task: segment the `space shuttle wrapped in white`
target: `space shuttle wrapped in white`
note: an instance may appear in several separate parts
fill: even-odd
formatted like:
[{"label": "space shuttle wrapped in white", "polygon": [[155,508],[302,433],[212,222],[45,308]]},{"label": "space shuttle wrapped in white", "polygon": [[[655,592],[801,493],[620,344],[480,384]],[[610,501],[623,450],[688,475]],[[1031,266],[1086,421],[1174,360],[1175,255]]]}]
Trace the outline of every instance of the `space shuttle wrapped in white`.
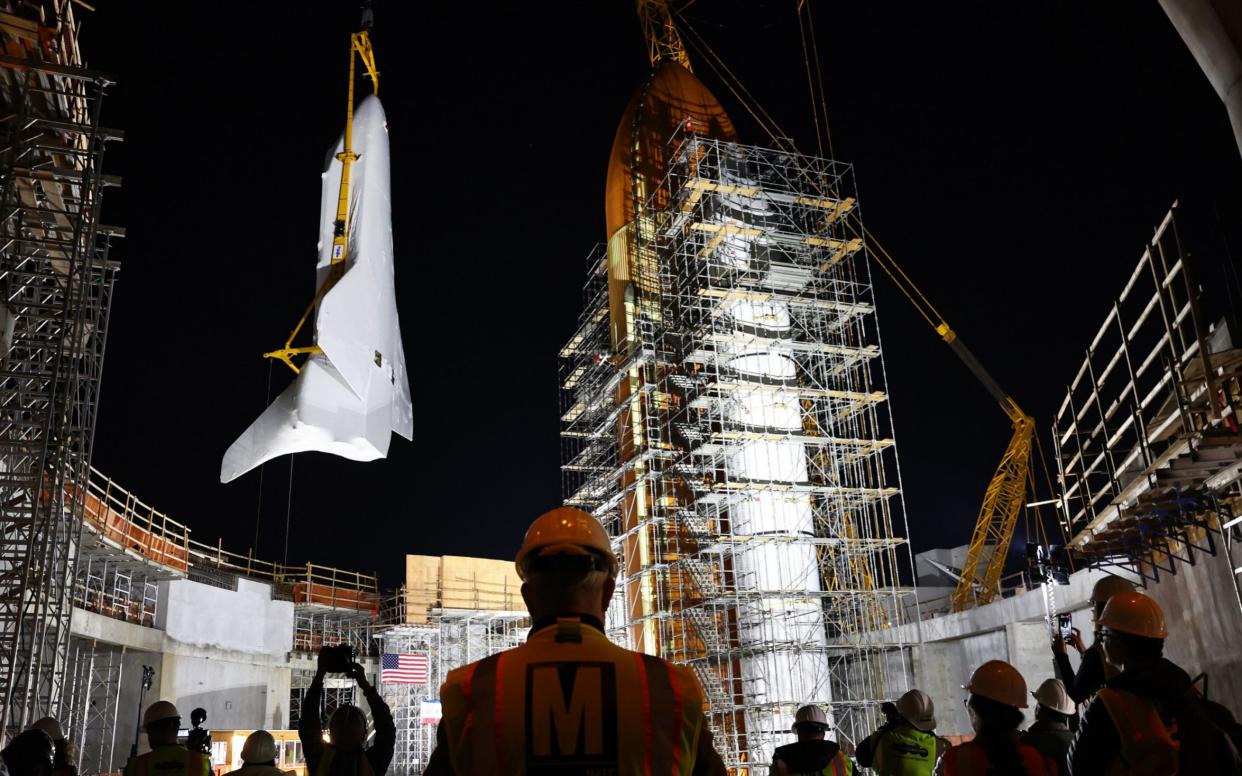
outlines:
[{"label": "space shuttle wrapped in white", "polygon": [[[412,438],[412,404],[395,300],[390,188],[389,149],[385,114],[378,97],[365,97],[353,114],[352,150],[358,157],[350,164],[347,255],[343,273],[320,298],[314,312],[314,339],[319,349],[303,363],[296,379],[228,449],[222,462],[221,482],[228,482],[271,459],[290,453],[320,451],[361,462],[386,457],[392,432]],[[322,197],[316,287],[322,289],[331,276],[342,162],[336,157],[344,147],[343,136],[322,175]]]}]

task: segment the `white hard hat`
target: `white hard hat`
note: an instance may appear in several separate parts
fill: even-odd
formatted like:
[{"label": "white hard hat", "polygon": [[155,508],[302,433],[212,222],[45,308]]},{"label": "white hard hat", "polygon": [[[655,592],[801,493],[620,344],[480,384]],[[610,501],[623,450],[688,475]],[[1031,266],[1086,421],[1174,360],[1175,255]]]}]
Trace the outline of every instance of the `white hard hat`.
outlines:
[{"label": "white hard hat", "polygon": [[896,704],[897,711],[905,720],[918,729],[927,732],[934,730],[936,726],[936,722],[933,701],[929,695],[919,689],[912,689],[899,698]]},{"label": "white hard hat", "polygon": [[1076,710],[1076,705],[1069,695],[1063,682],[1059,679],[1051,678],[1044,681],[1032,695],[1039,704],[1051,710],[1067,715],[1073,715]]},{"label": "white hard hat", "polygon": [[1104,605],[1114,595],[1125,592],[1133,592],[1135,588],[1134,584],[1124,578],[1112,575],[1107,575],[1098,580],[1093,587],[1090,598],[1093,603]]},{"label": "white hard hat", "polygon": [[1098,621],[1098,625],[1111,630],[1147,638],[1164,639],[1168,637],[1168,632],[1161,607],[1150,597],[1138,592],[1126,592],[1116,594],[1110,598]]},{"label": "white hard hat", "polygon": [[608,562],[610,575],[615,576],[617,572],[617,564],[608,535],[599,521],[584,511],[570,507],[561,507],[543,514],[533,522],[526,533],[523,543],[515,559],[515,564],[520,578],[525,579],[530,558],[540,555],[563,554],[599,554]]},{"label": "white hard hat", "polygon": [[974,694],[1000,703],[1018,708],[1028,708],[1027,691],[1025,682],[1018,670],[1005,661],[993,660],[984,663],[974,671],[969,681],[963,688]]},{"label": "white hard hat", "polygon": [[61,725],[54,717],[48,716],[37,721],[31,725],[31,729],[39,730],[45,733],[55,742],[65,738]]},{"label": "white hard hat", "polygon": [[792,726],[795,733],[800,725],[817,726],[826,730],[829,726],[827,716],[823,709],[816,705],[807,705],[798,709],[795,716],[795,721]]},{"label": "white hard hat", "polygon": [[265,730],[259,730],[250,734],[245,741],[240,756],[242,761],[248,763],[263,763],[277,760],[277,752],[276,743],[271,733]]},{"label": "white hard hat", "polygon": [[144,728],[158,722],[174,718],[179,719],[181,715],[173,703],[163,700],[150,704],[143,717],[143,726]]}]

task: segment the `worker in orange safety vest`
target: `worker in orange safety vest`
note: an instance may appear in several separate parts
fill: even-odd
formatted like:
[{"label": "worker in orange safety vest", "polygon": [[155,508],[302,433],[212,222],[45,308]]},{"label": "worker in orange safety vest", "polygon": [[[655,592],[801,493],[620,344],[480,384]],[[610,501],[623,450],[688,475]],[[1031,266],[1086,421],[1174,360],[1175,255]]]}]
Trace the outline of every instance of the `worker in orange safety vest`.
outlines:
[{"label": "worker in orange safety vest", "polygon": [[603,615],[614,590],[618,566],[605,530],[592,515],[564,506],[542,515],[529,528],[516,559],[522,594],[533,621],[527,643],[450,672],[440,691],[443,711],[436,748],[424,774],[523,774],[529,772],[587,773],[626,776],[656,773],[725,775],[724,765],[714,750],[703,712],[704,694],[692,671],[653,656],[630,651],[610,643],[603,631]]},{"label": "worker in orange safety vest", "polygon": [[1021,674],[1009,663],[999,660],[990,660],[978,667],[963,688],[969,691],[967,706],[975,736],[973,740],[948,748],[941,757],[934,772],[938,776],[983,776],[987,774],[1023,774],[1027,776],[1056,776],[1059,770],[1051,758],[1032,747],[1019,742],[1017,730],[1024,720],[1023,709],[1028,706],[1027,686]]}]

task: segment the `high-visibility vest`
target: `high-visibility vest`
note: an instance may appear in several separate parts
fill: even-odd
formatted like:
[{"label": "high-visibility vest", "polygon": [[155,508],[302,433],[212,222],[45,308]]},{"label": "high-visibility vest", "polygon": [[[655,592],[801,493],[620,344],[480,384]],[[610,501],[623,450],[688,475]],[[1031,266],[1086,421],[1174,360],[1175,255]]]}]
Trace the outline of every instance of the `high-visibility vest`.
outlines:
[{"label": "high-visibility vest", "polygon": [[656,657],[626,650],[609,642],[603,633],[575,617],[564,617],[532,634],[526,644],[450,672],[441,690],[443,716],[440,724],[456,774],[523,774],[530,770],[559,769],[567,773],[599,770],[626,776],[656,773],[690,775],[703,729],[703,692],[693,672]]},{"label": "high-visibility vest", "polygon": [[131,758],[125,769],[126,776],[209,776],[211,771],[209,758],[198,752],[191,752],[178,744],[159,747],[143,755]]},{"label": "high-visibility vest", "polygon": [[[334,746],[328,745],[321,752],[314,776],[329,776],[333,762],[338,753]],[[374,772],[364,751],[355,752],[357,763],[354,773],[358,776],[374,776]]]},{"label": "high-visibility vest", "polygon": [[1105,687],[1098,691],[1096,698],[1103,703],[1115,726],[1120,744],[1120,753],[1110,768],[1109,774],[1176,774],[1179,769],[1179,743],[1162,719],[1156,706],[1149,700],[1131,692]]},{"label": "high-visibility vest", "polygon": [[875,752],[872,767],[880,776],[931,776],[939,756],[945,747],[943,740],[931,733],[920,730],[908,724],[901,724],[884,732],[880,737]]},{"label": "high-visibility vest", "polygon": [[[984,776],[991,765],[983,748],[973,740],[950,748],[944,754],[944,776]],[[1022,759],[1027,776],[1055,776],[1058,772],[1056,765],[1046,756],[1033,747],[1015,742],[1017,748]]]}]

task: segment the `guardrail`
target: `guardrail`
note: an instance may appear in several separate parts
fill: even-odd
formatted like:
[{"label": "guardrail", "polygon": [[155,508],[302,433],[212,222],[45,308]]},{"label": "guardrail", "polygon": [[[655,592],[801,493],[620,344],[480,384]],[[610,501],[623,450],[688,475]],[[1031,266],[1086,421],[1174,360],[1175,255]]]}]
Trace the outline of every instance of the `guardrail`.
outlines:
[{"label": "guardrail", "polygon": [[166,569],[187,576],[194,568],[226,573],[273,583],[279,592],[298,605],[310,605],[366,612],[378,617],[381,602],[377,576],[317,564],[287,565],[257,558],[250,552],[244,555],[224,549],[220,540],[213,546],[190,538],[191,529],[150,506],[92,466],[85,490],[79,494],[84,504],[83,519],[103,539],[127,552]]}]

